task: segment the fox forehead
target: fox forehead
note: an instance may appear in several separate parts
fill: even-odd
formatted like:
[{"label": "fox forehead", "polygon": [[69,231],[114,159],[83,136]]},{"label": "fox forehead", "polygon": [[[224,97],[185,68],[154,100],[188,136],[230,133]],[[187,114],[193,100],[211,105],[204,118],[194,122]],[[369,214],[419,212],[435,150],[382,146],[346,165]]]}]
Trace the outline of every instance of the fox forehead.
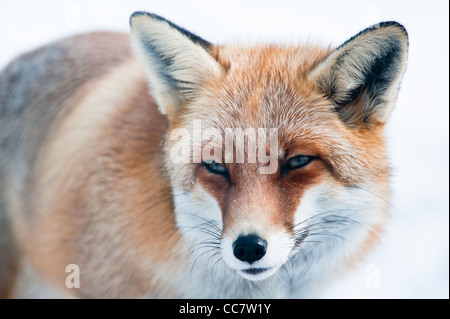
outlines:
[{"label": "fox forehead", "polygon": [[[309,106],[320,105],[320,100],[324,98],[314,88],[314,83],[308,79],[309,71],[329,54],[329,50],[312,46],[296,47],[264,46],[249,47],[225,46],[215,49],[215,58],[228,70],[224,76],[208,82],[199,93],[200,99],[194,107],[197,115],[206,114],[209,119],[211,114],[228,121],[226,127],[281,127],[285,121],[302,114]],[[213,101],[206,99],[203,104],[202,97],[212,97]],[[225,123],[220,123],[220,128]]]},{"label": "fox forehead", "polygon": [[329,127],[335,120],[337,125],[342,124],[332,111],[333,107],[330,102],[315,90],[313,82],[308,79],[308,72],[328,54],[329,50],[312,46],[296,47],[287,47],[269,46],[251,47],[226,46],[217,48],[214,52],[216,58],[228,70],[223,76],[209,81],[199,90],[198,97],[180,111],[179,121],[175,121],[174,126],[187,126],[195,119],[201,119],[204,126],[220,129],[224,135],[226,128],[276,128],[280,137],[279,142],[295,142],[299,140],[306,134],[310,140],[313,126],[318,130],[321,123],[327,122]]}]

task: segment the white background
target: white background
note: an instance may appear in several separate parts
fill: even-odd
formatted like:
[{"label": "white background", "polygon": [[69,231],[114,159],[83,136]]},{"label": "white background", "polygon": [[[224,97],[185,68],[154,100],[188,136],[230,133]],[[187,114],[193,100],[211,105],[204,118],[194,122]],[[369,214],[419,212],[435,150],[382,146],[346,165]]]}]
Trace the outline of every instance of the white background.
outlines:
[{"label": "white background", "polygon": [[130,0],[120,2],[87,0],[40,1],[0,0],[0,69],[17,54],[61,37],[91,30],[119,30],[128,32],[128,20],[131,13],[139,9],[157,13],[214,43],[220,44],[229,41],[258,41],[295,42],[309,40],[325,44],[338,45],[365,27],[380,21],[394,20],[404,24],[410,35],[410,51],[409,62],[396,108],[389,122],[387,130],[391,161],[394,168],[393,183],[392,217],[386,235],[376,250],[361,264],[346,276],[331,284],[323,298],[449,298],[449,67],[449,5],[447,0],[407,1],[360,1],[326,1],[322,0],[296,1],[281,0],[235,1],[220,1],[206,0],[188,1],[148,0],[144,1]]}]

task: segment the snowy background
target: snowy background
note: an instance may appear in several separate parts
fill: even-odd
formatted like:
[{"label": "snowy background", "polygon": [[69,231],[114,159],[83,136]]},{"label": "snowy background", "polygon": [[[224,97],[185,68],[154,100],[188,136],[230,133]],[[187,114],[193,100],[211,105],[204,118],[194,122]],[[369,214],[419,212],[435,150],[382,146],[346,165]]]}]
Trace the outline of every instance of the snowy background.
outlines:
[{"label": "snowy background", "polygon": [[18,54],[59,38],[82,32],[96,30],[115,30],[128,32],[128,21],[131,13],[138,10],[150,11],[161,15],[212,42],[218,44],[230,41],[260,41],[293,42],[310,40],[325,44],[338,45],[367,26],[381,21],[396,20],[406,27],[410,36],[410,53],[408,66],[396,109],[389,122],[387,130],[391,158],[394,169],[393,187],[394,191],[392,218],[386,235],[376,250],[357,268],[346,276],[331,284],[323,298],[449,298],[449,41],[449,4],[447,0],[400,1],[390,0],[326,1],[322,0],[296,1],[281,0],[231,1],[195,0],[191,1],[147,0],[108,1],[80,0],[44,1],[0,0],[0,69]]}]

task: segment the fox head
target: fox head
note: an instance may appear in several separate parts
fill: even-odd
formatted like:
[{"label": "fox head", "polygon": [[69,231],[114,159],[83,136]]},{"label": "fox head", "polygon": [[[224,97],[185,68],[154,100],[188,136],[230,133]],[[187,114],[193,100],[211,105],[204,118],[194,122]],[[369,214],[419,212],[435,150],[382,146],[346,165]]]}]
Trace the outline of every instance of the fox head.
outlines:
[{"label": "fox head", "polygon": [[[196,258],[209,257],[249,280],[256,281],[268,278],[280,269],[295,265],[301,268],[298,278],[310,273],[320,273],[320,269],[339,269],[350,264],[375,242],[388,216],[389,170],[384,143],[383,128],[394,106],[407,59],[408,39],[405,29],[396,22],[381,23],[366,29],[334,49],[310,45],[287,46],[275,45],[215,45],[156,15],[138,11],[131,16],[132,41],[135,53],[147,76],[152,94],[170,123],[164,142],[164,168],[172,186],[177,225]],[[227,133],[233,133],[232,138],[226,139]],[[196,133],[196,125],[202,128]]]}]

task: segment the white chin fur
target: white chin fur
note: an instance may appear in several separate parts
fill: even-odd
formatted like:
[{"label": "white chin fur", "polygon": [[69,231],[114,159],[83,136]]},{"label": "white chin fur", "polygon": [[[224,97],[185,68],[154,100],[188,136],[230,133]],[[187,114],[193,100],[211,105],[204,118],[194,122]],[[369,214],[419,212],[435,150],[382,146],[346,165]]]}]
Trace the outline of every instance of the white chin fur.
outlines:
[{"label": "white chin fur", "polygon": [[269,269],[268,269],[263,272],[256,274],[250,274],[246,272],[243,270],[237,271],[238,273],[239,274],[244,278],[251,281],[258,281],[263,280],[270,277],[271,276],[277,271],[279,267],[273,267]]}]

